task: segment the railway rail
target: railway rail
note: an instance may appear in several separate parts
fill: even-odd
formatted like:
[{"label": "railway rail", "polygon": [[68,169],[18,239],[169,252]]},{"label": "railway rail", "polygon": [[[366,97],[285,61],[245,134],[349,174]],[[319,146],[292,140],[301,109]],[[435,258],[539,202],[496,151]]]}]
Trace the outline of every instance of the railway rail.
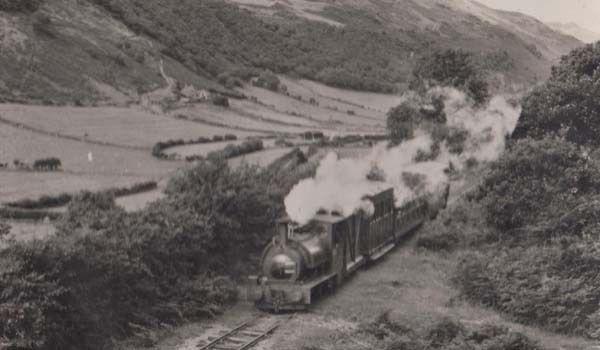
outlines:
[{"label": "railway rail", "polygon": [[196,349],[203,350],[246,350],[250,349],[266,338],[285,322],[292,317],[274,320],[272,318],[261,315],[244,322],[230,330],[224,332],[219,336],[209,339],[207,343],[203,345],[198,345]]}]

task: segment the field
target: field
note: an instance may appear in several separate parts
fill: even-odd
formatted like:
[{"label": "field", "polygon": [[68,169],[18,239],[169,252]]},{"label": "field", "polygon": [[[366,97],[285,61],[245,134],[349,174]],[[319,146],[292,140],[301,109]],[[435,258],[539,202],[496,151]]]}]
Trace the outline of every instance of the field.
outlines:
[{"label": "field", "polygon": [[57,133],[83,139],[102,142],[131,147],[151,148],[154,143],[170,139],[187,139],[232,133],[242,137],[257,134],[246,132],[208,125],[204,125],[184,120],[180,120],[150,113],[138,107],[65,107],[31,106],[8,104],[0,104],[0,117],[15,122],[50,133]]},{"label": "field", "polygon": [[398,105],[402,102],[402,97],[398,95],[365,92],[342,89],[332,87],[316,82],[304,79],[292,79],[280,75],[280,79],[287,88],[290,95],[302,96],[304,101],[308,101],[313,97],[320,107],[342,111],[354,110],[357,115],[363,115],[384,121],[385,115],[389,109]]},{"label": "field", "polygon": [[[127,187],[137,183],[151,180],[160,182],[158,190],[117,198],[117,203],[129,211],[138,210],[162,196],[163,185],[178,168],[191,165],[185,162],[160,160],[151,156],[151,149],[156,142],[171,140],[191,140],[200,137],[211,138],[215,135],[234,134],[238,140],[180,146],[163,150],[167,154],[178,154],[181,158],[197,155],[206,156],[209,152],[221,150],[229,144],[239,144],[249,137],[270,135],[283,136],[287,142],[304,142],[295,136],[306,131],[320,131],[329,136],[357,133],[385,133],[385,110],[398,101],[399,97],[331,88],[304,80],[295,80],[280,76],[281,81],[288,87],[289,95],[256,87],[249,84],[240,89],[249,99],[229,99],[230,106],[226,108],[207,103],[193,104],[163,113],[152,112],[140,106],[119,107],[109,106],[93,107],[39,106],[12,104],[0,104],[0,163],[9,163],[9,169],[0,169],[0,204],[27,198],[35,199],[45,195],[56,195],[62,193],[76,193],[82,190],[99,191],[116,187]],[[274,146],[275,138],[263,140],[265,150],[228,160],[230,165],[236,167],[242,164],[266,166],[292,149]],[[54,156],[61,160],[63,170],[55,172],[42,172],[19,170],[12,164],[16,160],[31,165],[35,160]],[[13,232],[22,239],[47,236],[49,224],[26,222],[13,225]],[[341,153],[353,156],[355,151],[343,149]],[[52,210],[65,211],[64,207]]]},{"label": "field", "polygon": [[[275,109],[287,113],[295,113],[306,116],[312,120],[331,125],[336,123],[343,127],[362,127],[367,129],[383,126],[384,120],[383,113],[364,109],[353,105],[336,101],[330,101],[322,97],[317,99],[318,95],[306,91],[293,91],[294,96],[302,96],[302,100],[256,87],[249,86],[244,89],[244,93],[254,97]],[[319,104],[310,104],[311,98],[314,98]],[[354,115],[348,113],[350,110]]]},{"label": "field", "polygon": [[57,172],[37,172],[10,170],[0,170],[0,196],[3,202],[16,200],[24,198],[36,198],[42,195],[66,192],[72,193],[82,190],[90,190],[95,191],[117,186],[126,186],[148,180],[160,180],[176,169],[181,164],[177,162],[166,162],[158,160],[151,156],[150,151],[109,146],[105,146],[45,135],[9,126],[3,125],[0,129],[0,163],[11,163],[16,159],[30,163],[36,159],[48,157],[57,157],[61,159],[63,171]]}]

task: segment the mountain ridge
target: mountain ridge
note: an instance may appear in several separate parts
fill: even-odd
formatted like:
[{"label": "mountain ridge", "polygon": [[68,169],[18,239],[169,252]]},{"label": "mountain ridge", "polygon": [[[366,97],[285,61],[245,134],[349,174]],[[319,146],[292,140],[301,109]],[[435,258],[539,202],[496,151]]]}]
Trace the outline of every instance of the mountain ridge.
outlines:
[{"label": "mountain ridge", "polygon": [[600,33],[595,32],[572,22],[567,23],[555,22],[549,22],[548,25],[552,28],[558,31],[574,37],[585,43],[591,43],[600,40]]},{"label": "mountain ridge", "polygon": [[473,52],[502,85],[527,85],[547,77],[552,64],[561,56],[582,43],[572,37],[558,33],[537,20],[521,14],[494,10],[470,0],[400,0],[344,1],[320,0],[231,0],[183,1],[168,3],[152,0],[139,3],[132,0],[46,0],[36,13],[0,12],[0,48],[7,54],[0,58],[0,101],[52,104],[136,103],[142,94],[165,86],[158,64],[163,60],[168,74],[178,81],[206,89],[229,91],[219,83],[219,76],[250,69],[268,70],[323,82],[333,86],[370,91],[390,92],[405,90],[412,68],[419,57],[439,49],[458,48]]}]

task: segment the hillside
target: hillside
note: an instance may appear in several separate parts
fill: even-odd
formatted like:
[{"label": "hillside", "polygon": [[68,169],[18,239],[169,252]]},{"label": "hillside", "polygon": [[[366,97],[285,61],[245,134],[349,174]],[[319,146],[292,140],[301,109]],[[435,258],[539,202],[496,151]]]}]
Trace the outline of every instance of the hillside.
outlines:
[{"label": "hillside", "polygon": [[460,47],[480,54],[481,64],[493,73],[502,73],[512,83],[526,84],[548,75],[550,64],[580,43],[572,37],[559,34],[540,22],[524,15],[493,10],[471,1],[457,0],[449,2],[436,0],[418,1],[317,1],[221,0],[164,2],[155,0],[141,2],[130,0],[45,0],[38,9],[0,11],[0,44],[3,54],[0,60],[0,101],[63,104],[127,103],[139,101],[140,95],[166,85],[159,69],[162,60],[168,75],[179,81],[201,88],[225,90],[215,82],[227,82],[227,77],[246,78],[254,73],[250,69],[264,69],[317,81],[338,87],[381,92],[401,91],[409,78],[409,73],[417,58],[437,48]]},{"label": "hillside", "polygon": [[575,23],[563,23],[553,22],[548,24],[549,26],[556,30],[565,34],[570,35],[580,40],[585,43],[591,43],[600,40],[600,33],[597,33],[586,28],[582,27]]}]

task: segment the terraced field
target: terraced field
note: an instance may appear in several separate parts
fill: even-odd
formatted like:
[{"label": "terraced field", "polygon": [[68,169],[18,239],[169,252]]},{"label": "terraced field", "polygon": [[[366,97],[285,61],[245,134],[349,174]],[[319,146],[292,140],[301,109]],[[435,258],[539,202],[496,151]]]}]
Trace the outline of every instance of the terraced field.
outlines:
[{"label": "terraced field", "polygon": [[[182,157],[207,154],[220,149],[231,143],[239,143],[249,136],[279,135],[289,137],[308,131],[321,131],[331,136],[353,133],[380,133],[385,131],[385,111],[399,101],[399,96],[356,92],[332,88],[313,82],[279,77],[288,89],[289,95],[247,85],[239,91],[252,98],[244,100],[229,99],[230,107],[226,108],[206,103],[192,105],[163,113],[152,113],[141,107],[77,107],[33,106],[13,104],[0,104],[0,163],[12,163],[17,160],[30,164],[39,158],[57,157],[61,160],[63,171],[57,172],[19,171],[13,168],[0,170],[0,198],[5,202],[66,192],[73,193],[82,190],[98,191],[112,187],[125,187],[142,181],[167,179],[176,169],[185,166],[186,162],[157,160],[149,152],[156,142],[172,139],[194,139],[216,135],[234,134],[238,137],[237,141],[180,146],[164,150],[168,154],[177,154]],[[274,147],[272,139],[264,141],[266,150],[229,160],[233,167],[245,163],[264,166],[286,153],[290,149]],[[160,190],[122,198],[117,201],[129,210],[136,210],[160,196]]]},{"label": "terraced field", "polygon": [[243,137],[257,134],[237,130],[195,123],[190,121],[171,118],[150,113],[139,108],[111,107],[67,107],[31,106],[8,104],[0,104],[0,117],[7,120],[25,125],[52,134],[59,134],[76,138],[131,147],[151,148],[154,143],[169,139],[208,137],[230,133]]},{"label": "terraced field", "polygon": [[0,170],[0,196],[2,202],[15,200],[23,198],[36,198],[45,194],[55,194],[63,192],[76,192],[82,190],[98,190],[118,186],[128,186],[138,182],[154,179],[161,179],[183,164],[179,162],[167,162],[154,159],[148,150],[140,150],[123,147],[107,146],[82,142],[38,133],[2,124],[0,128],[0,163],[12,163],[15,158],[31,164],[35,159],[50,157],[59,157],[62,163],[63,171],[59,172],[37,172],[10,170]]},{"label": "terraced field", "polygon": [[[272,107],[272,109],[289,114],[295,113],[315,122],[326,125],[328,128],[345,129],[351,128],[357,130],[362,130],[365,132],[371,132],[375,129],[383,127],[384,115],[375,111],[365,109],[346,103],[335,101],[329,101],[323,98],[316,99],[317,95],[306,90],[300,91],[296,90],[289,95],[302,96],[302,100],[260,88],[250,86],[246,86],[243,91],[246,95],[255,97],[260,101]],[[310,103],[312,97],[316,103]]]}]

